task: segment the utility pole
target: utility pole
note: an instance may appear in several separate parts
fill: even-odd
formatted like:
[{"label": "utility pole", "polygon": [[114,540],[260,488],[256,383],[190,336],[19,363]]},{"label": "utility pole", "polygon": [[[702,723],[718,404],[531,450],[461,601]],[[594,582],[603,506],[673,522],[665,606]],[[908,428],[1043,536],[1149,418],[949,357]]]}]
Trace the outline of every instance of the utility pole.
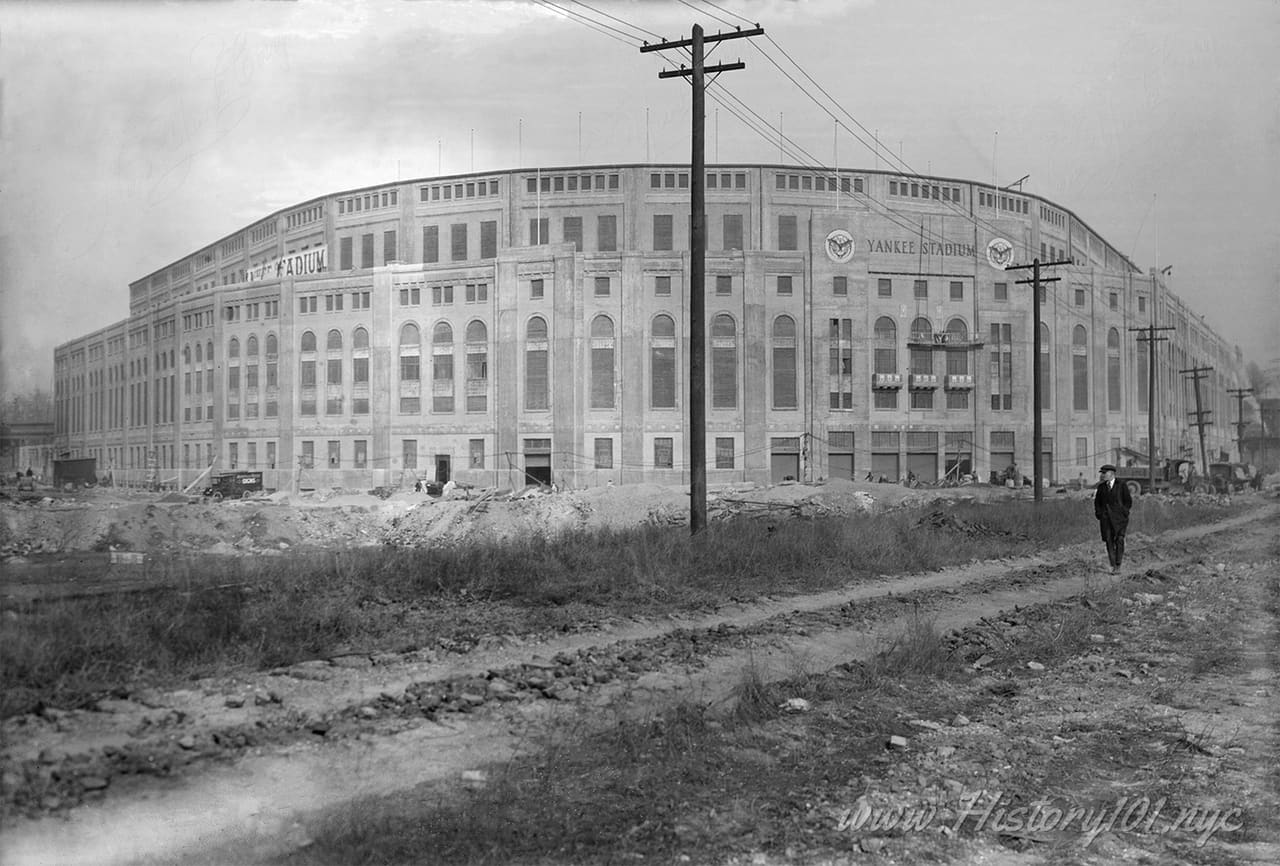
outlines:
[{"label": "utility pole", "polygon": [[1240,388],[1236,389],[1228,389],[1228,393],[1235,396],[1237,400],[1237,444],[1239,460],[1245,462],[1243,450],[1243,433],[1246,426],[1243,417],[1243,400],[1245,395],[1254,393],[1252,388]]},{"label": "utility pole", "polygon": [[1168,336],[1156,336],[1156,331],[1173,331],[1173,326],[1158,327],[1153,324],[1145,327],[1128,327],[1129,332],[1144,332],[1146,336],[1139,336],[1137,341],[1148,343],[1148,443],[1149,489],[1153,492],[1156,488],[1155,428],[1156,410],[1156,372],[1155,355],[1156,343],[1169,340]]},{"label": "utility pole", "polygon": [[691,49],[692,69],[662,70],[658,78],[689,77],[692,85],[690,253],[691,265],[689,328],[690,332],[689,441],[691,460],[691,535],[696,536],[705,530],[707,521],[706,482],[705,313],[705,75],[746,68],[741,61],[707,67],[704,63],[704,43],[761,35],[765,32],[758,26],[751,29],[705,36],[701,26],[694,24],[690,39],[667,41],[654,45],[645,44],[639,49],[643,53],[679,48]]},{"label": "utility pole", "polygon": [[1180,374],[1187,375],[1194,381],[1196,412],[1187,413],[1196,417],[1194,424],[1198,429],[1200,447],[1204,476],[1209,477],[1204,428],[1213,422],[1204,420],[1204,416],[1212,414],[1211,410],[1201,410],[1201,402],[1200,383],[1201,379],[1206,378],[1208,373],[1214,369],[1213,367],[1196,367],[1179,371]]},{"label": "utility pole", "polygon": [[1037,256],[1030,265],[1009,266],[1004,270],[1021,270],[1029,268],[1032,270],[1032,279],[1017,280],[1015,284],[1031,284],[1033,288],[1033,451],[1034,502],[1040,503],[1043,499],[1042,456],[1042,405],[1041,382],[1042,371],[1040,322],[1041,318],[1041,309],[1040,292],[1042,284],[1060,281],[1058,277],[1041,277],[1040,272],[1042,267],[1072,264],[1069,260],[1041,263]]}]

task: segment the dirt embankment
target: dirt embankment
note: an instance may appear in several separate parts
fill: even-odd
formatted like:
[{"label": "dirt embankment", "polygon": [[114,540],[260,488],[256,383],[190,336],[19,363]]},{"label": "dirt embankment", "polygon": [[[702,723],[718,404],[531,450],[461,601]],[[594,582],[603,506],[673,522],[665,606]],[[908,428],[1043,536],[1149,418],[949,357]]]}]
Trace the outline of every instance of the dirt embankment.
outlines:
[{"label": "dirt embankment", "polygon": [[[625,528],[647,523],[674,524],[688,522],[688,488],[653,485],[631,485],[545,493],[534,489],[525,492],[471,491],[468,498],[438,498],[402,491],[384,499],[366,492],[331,491],[294,495],[280,493],[250,500],[213,502],[201,498],[99,489],[16,502],[0,499],[0,558],[18,566],[12,558],[89,551],[139,552],[161,556],[195,553],[273,555],[301,548],[331,549],[380,544],[415,546],[548,535],[576,529]],[[710,491],[707,508],[711,519],[741,514],[767,519],[854,513],[917,504],[933,500],[1002,499],[1031,493],[984,486],[927,489],[833,481],[821,485],[729,486]]]}]

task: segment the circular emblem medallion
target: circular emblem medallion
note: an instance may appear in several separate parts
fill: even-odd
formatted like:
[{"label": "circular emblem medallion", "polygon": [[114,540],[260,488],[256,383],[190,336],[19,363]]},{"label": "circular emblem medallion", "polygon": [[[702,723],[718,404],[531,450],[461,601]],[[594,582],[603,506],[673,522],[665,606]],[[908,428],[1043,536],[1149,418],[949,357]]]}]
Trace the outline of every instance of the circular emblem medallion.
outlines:
[{"label": "circular emblem medallion", "polygon": [[1013,251],[1013,245],[1006,239],[997,237],[992,239],[987,246],[987,256],[989,264],[995,269],[1002,270],[1006,268],[1012,263]]},{"label": "circular emblem medallion", "polygon": [[854,240],[848,231],[838,229],[829,233],[825,243],[827,256],[834,262],[841,263],[847,262],[853,257],[854,247]]}]

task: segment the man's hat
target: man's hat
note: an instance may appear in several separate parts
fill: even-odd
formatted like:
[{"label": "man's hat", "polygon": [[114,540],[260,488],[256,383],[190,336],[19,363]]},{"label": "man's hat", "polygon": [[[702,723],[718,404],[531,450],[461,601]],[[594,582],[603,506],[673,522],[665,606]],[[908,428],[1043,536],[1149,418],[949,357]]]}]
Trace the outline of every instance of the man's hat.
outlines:
[{"label": "man's hat", "polygon": [[1105,464],[1100,467],[1100,472],[1107,472],[1105,471],[1115,472],[1117,468],[1113,465],[1109,464]]}]

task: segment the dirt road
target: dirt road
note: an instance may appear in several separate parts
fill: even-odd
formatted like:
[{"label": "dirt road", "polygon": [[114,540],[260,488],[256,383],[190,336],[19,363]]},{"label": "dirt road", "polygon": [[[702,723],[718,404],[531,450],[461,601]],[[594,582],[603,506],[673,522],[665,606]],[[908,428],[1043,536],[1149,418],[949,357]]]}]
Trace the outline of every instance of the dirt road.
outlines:
[{"label": "dirt road", "polygon": [[[682,700],[724,706],[749,663],[771,681],[826,670],[873,653],[914,619],[928,618],[941,630],[958,630],[1015,608],[1046,604],[1116,582],[1102,571],[1098,544],[1067,547],[1022,560],[984,563],[752,605],[730,605],[699,619],[620,623],[550,640],[511,639],[458,655],[418,654],[318,660],[267,674],[201,682],[178,692],[139,694],[99,703],[98,712],[55,712],[5,723],[5,788],[35,780],[47,783],[42,818],[9,817],[3,855],[5,863],[256,862],[302,847],[310,840],[309,815],[359,798],[409,789],[428,781],[462,782],[465,775],[510,758],[538,731],[567,718],[587,720],[651,714]],[[1280,508],[1264,505],[1240,517],[1159,539],[1131,538],[1130,574],[1193,568],[1230,549],[1263,549],[1275,535]]]}]

